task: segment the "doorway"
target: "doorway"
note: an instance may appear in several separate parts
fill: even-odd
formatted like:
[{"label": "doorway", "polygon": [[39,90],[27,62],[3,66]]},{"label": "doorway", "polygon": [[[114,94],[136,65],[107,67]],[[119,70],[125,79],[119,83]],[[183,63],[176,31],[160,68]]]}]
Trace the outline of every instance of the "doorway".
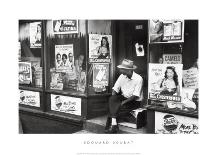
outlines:
[{"label": "doorway", "polygon": [[[143,93],[144,91],[144,101],[147,101],[147,90],[148,82],[147,84],[148,78],[147,72],[148,62],[148,20],[117,20],[119,21],[115,21],[115,50],[116,52],[114,53],[115,59],[115,64],[120,64],[124,58],[129,59],[134,61],[134,63],[137,67],[138,68],[134,71],[143,77],[144,82],[143,87],[144,85]],[[116,81],[119,75],[118,71],[116,71],[114,76],[114,80]]]}]

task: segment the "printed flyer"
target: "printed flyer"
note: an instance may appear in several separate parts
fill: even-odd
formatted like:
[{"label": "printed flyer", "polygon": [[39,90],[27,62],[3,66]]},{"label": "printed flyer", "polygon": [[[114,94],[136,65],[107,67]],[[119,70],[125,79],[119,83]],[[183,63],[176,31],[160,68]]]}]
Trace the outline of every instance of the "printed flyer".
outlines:
[{"label": "printed flyer", "polygon": [[40,97],[39,92],[28,91],[24,90],[20,90],[20,95],[19,104],[29,105],[32,106],[36,107],[40,107]]},{"label": "printed flyer", "polygon": [[183,65],[181,64],[156,64],[150,63],[149,66],[149,72],[148,91],[148,98],[151,99],[165,101],[170,101],[181,102],[182,84],[182,69]]},{"label": "printed flyer", "polygon": [[65,34],[78,33],[78,20],[71,20],[67,19],[69,20],[54,20],[52,21],[53,27],[53,33],[56,34]]},{"label": "printed flyer", "polygon": [[184,20],[163,20],[155,19],[149,21],[149,43],[169,43],[180,42],[184,42]]},{"label": "printed flyer", "polygon": [[112,44],[112,36],[110,35],[105,35],[93,34],[89,34],[89,61],[90,63],[97,62],[102,62],[100,63],[107,62],[111,62]]},{"label": "printed flyer", "polygon": [[33,22],[35,23],[30,23],[30,48],[41,48],[41,22]]},{"label": "printed flyer", "polygon": [[19,84],[28,84],[32,83],[32,73],[31,62],[19,62]]},{"label": "printed flyer", "polygon": [[182,54],[163,54],[163,63],[166,64],[182,64]]},{"label": "printed flyer", "polygon": [[57,95],[51,94],[51,110],[67,113],[81,116],[81,98],[70,97],[59,95]]},{"label": "printed flyer", "polygon": [[159,112],[155,112],[155,133],[160,134],[198,134],[199,132],[199,128],[198,119],[196,118],[189,117],[172,114],[165,113]]},{"label": "printed flyer", "polygon": [[68,44],[66,45],[55,45],[55,64],[56,68],[63,69],[71,68],[74,67],[74,57],[73,44]]},{"label": "printed flyer", "polygon": [[198,69],[194,67],[191,68],[187,70],[183,70],[183,79],[184,87],[191,88],[196,88],[194,89],[198,88],[198,75],[199,77]]},{"label": "printed flyer", "polygon": [[109,64],[93,64],[93,87],[98,88],[102,88],[106,86],[108,86],[109,76]]}]

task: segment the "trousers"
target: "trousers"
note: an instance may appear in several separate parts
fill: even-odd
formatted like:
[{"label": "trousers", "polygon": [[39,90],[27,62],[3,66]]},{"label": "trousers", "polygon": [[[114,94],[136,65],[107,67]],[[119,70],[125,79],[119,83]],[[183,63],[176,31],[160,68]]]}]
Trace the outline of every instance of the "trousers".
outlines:
[{"label": "trousers", "polygon": [[138,101],[133,101],[126,103],[123,105],[121,105],[121,103],[122,101],[128,99],[121,95],[112,95],[109,99],[109,117],[116,118],[120,118],[125,116],[131,111],[136,109],[140,107],[140,102]]}]

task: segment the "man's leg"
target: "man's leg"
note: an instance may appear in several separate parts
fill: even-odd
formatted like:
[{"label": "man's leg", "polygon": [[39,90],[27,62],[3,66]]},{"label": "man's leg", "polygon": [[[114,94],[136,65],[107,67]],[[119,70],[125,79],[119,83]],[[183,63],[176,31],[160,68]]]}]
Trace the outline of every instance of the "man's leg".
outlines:
[{"label": "man's leg", "polygon": [[106,124],[105,131],[106,132],[110,132],[114,133],[117,132],[118,128],[116,118],[118,114],[119,108],[120,110],[121,103],[124,99],[125,98],[121,95],[114,95],[110,97],[109,100],[109,113]]}]

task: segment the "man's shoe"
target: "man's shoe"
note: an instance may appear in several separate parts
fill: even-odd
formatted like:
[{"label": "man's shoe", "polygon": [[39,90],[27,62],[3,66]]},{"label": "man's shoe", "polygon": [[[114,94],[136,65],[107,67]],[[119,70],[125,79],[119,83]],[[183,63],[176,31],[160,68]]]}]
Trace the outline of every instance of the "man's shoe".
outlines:
[{"label": "man's shoe", "polygon": [[108,133],[109,132],[109,128],[111,128],[111,117],[108,117],[106,122],[105,131],[103,132]]},{"label": "man's shoe", "polygon": [[110,127],[108,131],[110,133],[116,133],[120,130],[119,129],[118,125],[114,125],[110,126]]}]

